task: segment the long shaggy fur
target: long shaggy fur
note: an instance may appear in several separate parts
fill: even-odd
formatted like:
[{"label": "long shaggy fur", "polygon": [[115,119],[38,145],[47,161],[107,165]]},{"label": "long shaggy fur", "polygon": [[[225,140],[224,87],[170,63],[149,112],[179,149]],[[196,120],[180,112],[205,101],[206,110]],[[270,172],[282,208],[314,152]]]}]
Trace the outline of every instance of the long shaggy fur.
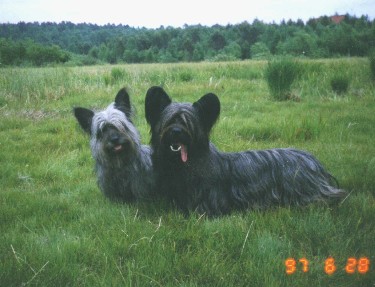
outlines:
[{"label": "long shaggy fur", "polygon": [[121,89],[115,98],[115,102],[111,104],[104,110],[96,113],[88,109],[78,107],[74,109],[74,114],[83,130],[91,135],[90,144],[92,155],[95,160],[95,166],[99,186],[102,192],[110,199],[127,202],[146,198],[151,196],[154,192],[155,183],[153,173],[151,158],[151,151],[149,146],[141,145],[140,137],[138,132],[131,120],[131,109],[129,97],[126,89]]},{"label": "long shaggy fur", "polygon": [[226,214],[234,210],[240,210],[248,208],[263,208],[278,205],[303,205],[315,201],[325,200],[342,196],[344,192],[333,185],[334,179],[312,155],[304,151],[293,149],[275,149],[234,153],[225,153],[218,151],[214,145],[209,141],[209,134],[220,113],[220,102],[214,94],[207,94],[198,101],[192,104],[186,103],[172,103],[169,97],[161,87],[151,87],[147,93],[145,106],[146,110],[146,118],[151,127],[151,143],[153,150],[152,159],[159,187],[162,192],[185,212],[194,210],[211,215],[217,215]]}]

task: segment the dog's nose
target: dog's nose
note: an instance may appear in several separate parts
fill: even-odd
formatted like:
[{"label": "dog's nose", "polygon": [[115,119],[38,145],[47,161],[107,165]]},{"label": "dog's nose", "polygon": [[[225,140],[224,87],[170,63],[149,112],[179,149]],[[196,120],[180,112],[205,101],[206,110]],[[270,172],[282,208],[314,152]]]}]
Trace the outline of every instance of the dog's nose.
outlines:
[{"label": "dog's nose", "polygon": [[119,143],[119,136],[116,134],[114,134],[110,136],[110,141],[112,144],[116,144]]},{"label": "dog's nose", "polygon": [[171,130],[171,134],[176,135],[180,134],[182,131],[182,129],[178,127],[173,127]]}]

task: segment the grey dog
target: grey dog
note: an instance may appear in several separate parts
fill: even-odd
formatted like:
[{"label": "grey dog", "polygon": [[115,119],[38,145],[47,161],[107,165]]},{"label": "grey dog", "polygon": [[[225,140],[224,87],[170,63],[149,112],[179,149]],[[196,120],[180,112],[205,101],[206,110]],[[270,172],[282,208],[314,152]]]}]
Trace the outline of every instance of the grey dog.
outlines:
[{"label": "grey dog", "polygon": [[154,193],[155,184],[153,170],[151,160],[151,151],[149,146],[141,145],[140,136],[132,121],[132,111],[129,96],[127,90],[123,87],[116,96],[115,102],[110,104],[105,110],[96,113],[92,110],[80,107],[74,108],[74,114],[83,130],[91,136],[90,144],[92,155],[95,160],[96,172],[99,186],[104,195],[113,200],[127,202],[151,197]]},{"label": "grey dog", "polygon": [[147,91],[145,106],[146,118],[151,127],[151,145],[153,150],[152,159],[160,191],[177,204],[183,211],[187,213],[193,210],[215,216],[229,213],[230,211],[257,207],[262,208],[278,205],[303,205],[311,202],[341,197],[345,192],[334,185],[335,179],[326,171],[318,160],[310,154],[304,151],[293,149],[274,149],[233,153],[222,153],[209,140],[209,134],[220,113],[220,102],[217,96],[211,93],[204,96],[194,103],[173,103],[165,91],[160,87],[152,87]]}]

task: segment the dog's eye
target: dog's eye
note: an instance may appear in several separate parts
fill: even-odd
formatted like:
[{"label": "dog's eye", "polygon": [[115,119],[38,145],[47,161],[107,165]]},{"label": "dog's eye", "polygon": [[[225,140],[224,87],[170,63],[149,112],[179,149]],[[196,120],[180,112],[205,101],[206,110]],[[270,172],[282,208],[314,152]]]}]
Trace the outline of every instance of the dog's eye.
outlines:
[{"label": "dog's eye", "polygon": [[117,130],[113,125],[109,124],[108,124],[104,126],[99,129],[98,130],[96,136],[99,139],[103,138],[106,133],[109,133],[113,131],[117,131]]}]

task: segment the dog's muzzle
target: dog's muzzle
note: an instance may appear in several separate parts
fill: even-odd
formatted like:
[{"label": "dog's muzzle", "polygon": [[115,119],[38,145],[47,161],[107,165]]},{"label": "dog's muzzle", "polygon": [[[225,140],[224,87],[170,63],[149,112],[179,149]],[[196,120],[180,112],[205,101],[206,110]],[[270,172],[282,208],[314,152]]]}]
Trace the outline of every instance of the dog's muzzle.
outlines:
[{"label": "dog's muzzle", "polygon": [[175,155],[180,157],[183,163],[187,162],[188,158],[188,149],[189,137],[187,133],[183,127],[176,125],[168,128],[162,138],[162,140],[170,150]]}]

